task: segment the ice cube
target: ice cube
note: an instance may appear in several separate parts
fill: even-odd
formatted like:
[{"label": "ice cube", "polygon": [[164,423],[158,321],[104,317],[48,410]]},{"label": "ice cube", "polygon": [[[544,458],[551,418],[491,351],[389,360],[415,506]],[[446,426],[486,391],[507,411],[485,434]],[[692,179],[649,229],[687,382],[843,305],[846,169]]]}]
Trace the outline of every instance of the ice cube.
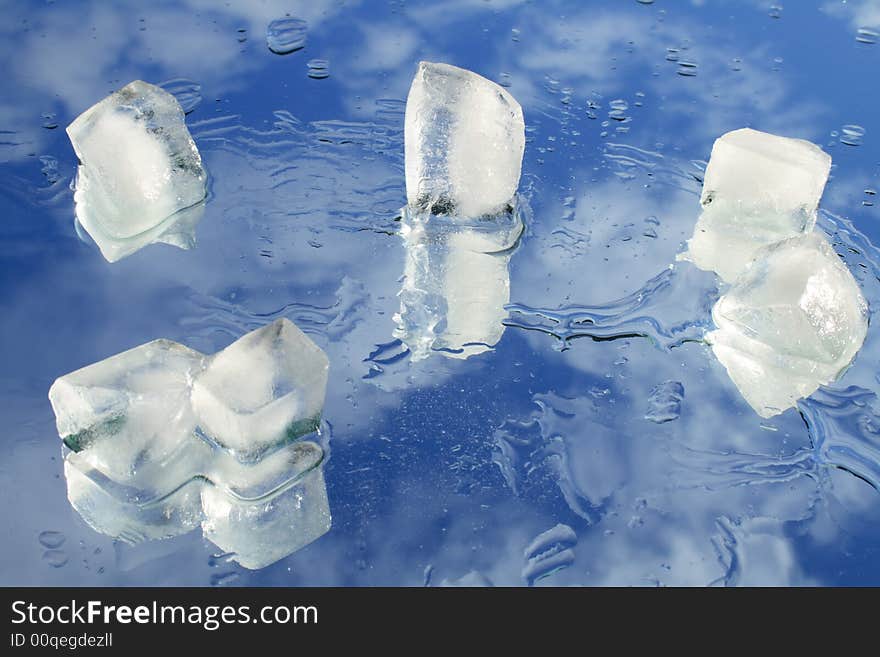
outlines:
[{"label": "ice cube", "polygon": [[134,81],[85,111],[68,126],[67,132],[81,164],[77,171],[75,198],[77,221],[93,238],[106,258],[112,262],[153,241],[165,241],[184,247],[190,242],[173,227],[181,220],[192,227],[200,214],[193,211],[206,196],[206,176],[199,153],[185,125],[183,110],[173,95],[161,88],[141,81]]},{"label": "ice cube", "polygon": [[714,352],[748,403],[763,417],[773,416],[793,406],[799,398],[809,396],[820,386],[834,381],[850,364],[864,341],[868,322],[867,305],[853,276],[823,236],[817,233],[810,233],[764,247],[727,293],[718,300],[711,313],[717,329],[706,336]]},{"label": "ice cube", "polygon": [[61,377],[54,382],[49,391],[49,398],[56,416],[57,430],[67,446],[78,452],[87,449],[92,463],[110,476],[123,477],[136,470],[140,462],[161,462],[173,452],[181,442],[192,437],[196,423],[188,401],[190,385],[193,378],[202,368],[204,359],[202,354],[169,340],[157,340],[119,354]]},{"label": "ice cube", "polygon": [[512,201],[518,187],[525,142],[523,114],[520,105],[504,88],[472,72],[446,64],[420,62],[408,96],[405,114],[405,162],[407,197],[409,205],[438,214],[454,214],[465,217],[476,217],[500,212]]},{"label": "ice cube", "polygon": [[817,207],[830,170],[831,158],[817,146],[804,140],[782,137],[749,129],[741,129],[727,133],[715,141],[705,175],[701,200],[703,210],[683,258],[690,260],[701,269],[715,271],[725,282],[732,282],[763,246],[812,231],[815,224]]},{"label": "ice cube", "polygon": [[293,551],[328,531],[331,522],[321,467],[324,460],[324,447],[298,438],[315,434],[324,399],[328,366],[325,354],[290,322],[284,318],[248,334],[211,358],[169,340],[156,340],[59,378],[49,392],[59,432],[67,449],[64,464],[70,502],[92,528],[131,542],[185,533],[202,522],[206,534],[225,549],[236,551],[236,559],[248,567],[260,567]]},{"label": "ice cube", "polygon": [[523,230],[523,223],[517,210],[471,221],[417,212],[405,207],[400,228],[406,251],[404,281],[400,294],[400,311],[393,317],[397,325],[394,335],[406,344],[413,360],[420,360],[435,352],[454,358],[465,358],[487,351],[500,340],[505,328],[503,321],[507,315],[505,308],[510,296],[509,265],[512,249]]},{"label": "ice cube", "polygon": [[72,452],[64,459],[69,501],[91,527],[130,541],[173,536],[198,525],[199,513],[198,493],[180,488],[192,475],[192,468],[200,469],[210,448],[195,437],[196,421],[188,400],[191,381],[204,365],[203,355],[182,345],[166,340],[155,340],[56,379],[49,392],[59,434]]},{"label": "ice cube", "polygon": [[273,445],[299,437],[316,429],[323,405],[329,366],[326,354],[289,320],[281,319],[245,336],[214,356],[193,384],[192,403],[202,430],[214,440],[234,452],[241,460],[253,460]]}]

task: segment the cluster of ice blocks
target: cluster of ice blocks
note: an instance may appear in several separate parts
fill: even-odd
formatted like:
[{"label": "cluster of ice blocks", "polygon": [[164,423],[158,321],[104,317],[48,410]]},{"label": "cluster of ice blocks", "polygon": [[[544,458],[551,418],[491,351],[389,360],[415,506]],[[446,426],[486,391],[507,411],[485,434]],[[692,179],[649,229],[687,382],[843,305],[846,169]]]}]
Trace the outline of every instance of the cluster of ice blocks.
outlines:
[{"label": "cluster of ice blocks", "polygon": [[435,352],[462,359],[485,351],[498,342],[504,330],[505,306],[509,300],[509,261],[512,250],[524,228],[516,197],[525,143],[525,130],[521,106],[505,89],[475,73],[446,64],[420,62],[408,95],[405,116],[405,163],[408,206],[403,210],[401,232],[406,251],[406,262],[395,335],[407,345],[416,361]]},{"label": "cluster of ice blocks", "polygon": [[[94,529],[131,542],[177,535],[201,525],[206,536],[247,568],[263,568],[328,532],[331,520],[322,468],[326,452],[318,431],[329,367],[324,353],[288,320],[277,320],[210,357],[168,340],[157,340],[59,378],[48,393],[66,449],[64,466],[71,503]],[[852,275],[822,235],[814,231],[817,209],[831,166],[831,157],[809,142],[742,129],[725,134],[714,143],[701,198],[702,212],[684,257],[702,269],[714,271],[731,286],[712,309],[716,328],[706,338],[748,403],[764,418],[779,413],[838,376],[857,354],[867,331],[867,306]],[[405,119],[405,163],[407,198],[400,227],[407,256],[395,332],[417,360],[437,351],[461,359],[484,351],[500,341],[509,294],[509,257],[524,228],[516,196],[526,138],[522,109],[506,90],[472,72],[449,65],[421,62],[408,95]],[[86,111],[67,128],[80,161],[75,194],[77,220],[111,262],[157,240],[188,247],[205,198],[205,173],[177,100],[160,88],[136,80]],[[647,417],[661,423],[677,416],[683,391],[679,383],[666,381]]]},{"label": "cluster of ice blocks", "polygon": [[188,249],[194,244],[194,226],[201,219],[206,191],[206,176],[199,153],[185,125],[184,112],[175,97],[160,87],[141,81],[134,81],[99,102],[84,112],[68,126],[67,132],[80,162],[77,173],[74,197],[77,222],[94,240],[107,260],[114,262],[153,242],[159,241]]},{"label": "cluster of ice blocks", "polygon": [[286,556],[329,531],[331,520],[322,469],[325,453],[317,433],[327,384],[328,362],[324,353],[290,321],[282,319],[248,334],[211,357],[166,339],[150,342],[56,379],[49,393],[59,432],[67,449],[64,466],[70,503],[95,530],[132,542],[174,536],[201,525],[206,536],[245,567],[260,568]]},{"label": "cluster of ice blocks", "polygon": [[703,211],[684,257],[703,269],[714,271],[731,286],[712,309],[716,328],[706,338],[747,402],[763,417],[771,417],[795,405],[798,399],[812,394],[819,386],[833,381],[849,366],[865,339],[868,320],[867,306],[856,281],[823,235],[814,231],[818,206],[830,169],[832,158],[812,143],[744,129],[725,134],[715,142],[705,176],[701,201]]}]

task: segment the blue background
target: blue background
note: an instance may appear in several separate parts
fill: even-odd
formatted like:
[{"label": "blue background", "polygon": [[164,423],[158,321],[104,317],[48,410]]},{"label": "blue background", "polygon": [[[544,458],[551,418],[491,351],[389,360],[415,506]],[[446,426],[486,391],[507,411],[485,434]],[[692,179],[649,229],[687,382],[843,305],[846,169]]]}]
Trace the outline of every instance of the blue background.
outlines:
[{"label": "blue background", "polygon": [[[864,28],[880,29],[880,2],[738,2],[449,0],[444,2],[216,2],[179,0],[153,3],[4,2],[0,56],[5,78],[0,104],[0,410],[4,419],[0,465],[1,583],[32,585],[261,585],[880,584],[880,466],[876,323],[847,375],[797,408],[763,422],[744,401],[701,338],[718,291],[714,277],[680,263],[634,303],[617,303],[669,268],[699,214],[700,176],[715,137],[742,126],[816,141],[835,162],[818,221],[859,282],[873,310],[880,307],[877,188],[879,43]],[[46,393],[55,377],[160,336],[211,353],[279,315],[291,318],[327,351],[332,366],[324,417],[332,427],[332,454],[325,471],[334,525],[329,534],[263,571],[249,572],[228,561],[197,531],[176,539],[136,546],[122,545],[88,528],[67,503],[60,448]],[[405,257],[396,217],[404,201],[403,104],[419,59],[453,63],[505,84],[523,106],[528,135],[520,190],[532,211],[524,237],[510,261],[511,310],[506,331],[494,350],[462,361],[437,355],[413,364],[392,336]],[[70,186],[77,162],[63,128],[82,111],[133,78],[197,89],[199,103],[186,119],[210,175],[210,198],[192,252],[155,244],[111,266],[75,232]],[[281,57],[266,48],[266,24],[288,12],[309,22],[306,48]],[[668,380],[685,388],[679,418],[659,424],[646,419],[652,388]],[[329,78],[309,78],[307,61],[328,59]],[[585,313],[609,314],[600,326],[568,321]],[[570,534],[531,541],[561,522]]]}]

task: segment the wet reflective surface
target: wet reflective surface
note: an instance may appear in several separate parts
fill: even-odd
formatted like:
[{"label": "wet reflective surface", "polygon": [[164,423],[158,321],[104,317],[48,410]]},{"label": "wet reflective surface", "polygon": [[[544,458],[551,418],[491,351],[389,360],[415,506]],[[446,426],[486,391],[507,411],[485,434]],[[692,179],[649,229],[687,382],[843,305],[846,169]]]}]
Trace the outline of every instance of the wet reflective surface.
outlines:
[{"label": "wet reflective surface", "polygon": [[[1,47],[10,90],[0,101],[2,372],[0,403],[6,423],[0,472],[6,538],[0,570],[2,584],[126,584],[258,585],[879,584],[880,452],[877,310],[880,305],[876,94],[870,84],[880,63],[880,13],[873,2],[786,3],[783,10],[762,2],[405,2],[213,3],[194,1],[123,7],[96,2],[9,5]],[[333,524],[329,533],[291,556],[259,571],[244,570],[198,533],[131,546],[88,528],[67,500],[62,458],[47,391],[56,377],[161,336],[209,354],[281,316],[292,320],[329,354],[330,375],[324,412],[330,448],[323,471]],[[702,339],[720,290],[715,276],[674,260],[698,219],[701,174],[716,136],[742,126],[812,140],[833,156],[833,166],[817,224],[858,281],[872,314],[865,344],[842,379],[780,415],[764,421],[750,409]],[[460,334],[478,336],[468,359],[440,347],[417,359],[398,334],[409,252],[399,209],[404,205],[403,110],[409,84],[421,59],[467,67],[505,86],[523,106],[527,138],[520,194],[529,209],[523,234],[503,261],[443,256],[445,269],[489,271],[505,312],[466,318]],[[209,176],[209,196],[192,251],[155,243],[112,265],[75,230],[70,184],[78,162],[62,129],[84,109],[135,78],[163,84],[181,103]],[[287,13],[308,23],[277,23],[271,51],[266,28]],[[485,325],[500,314],[503,330]]]}]

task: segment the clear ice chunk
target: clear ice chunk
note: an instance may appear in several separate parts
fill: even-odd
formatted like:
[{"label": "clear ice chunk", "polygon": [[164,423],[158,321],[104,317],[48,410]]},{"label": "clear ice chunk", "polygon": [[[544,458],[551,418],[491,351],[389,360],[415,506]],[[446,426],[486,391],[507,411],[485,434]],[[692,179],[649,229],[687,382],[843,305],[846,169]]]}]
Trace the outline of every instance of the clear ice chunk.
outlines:
[{"label": "clear ice chunk", "polygon": [[865,339],[868,323],[867,305],[855,279],[824,237],[817,233],[809,233],[764,247],[727,293],[718,300],[711,313],[717,329],[707,335],[707,341],[748,403],[763,417],[770,417],[794,406],[798,399],[809,396],[820,386],[834,381],[851,363]]},{"label": "clear ice chunk", "polygon": [[243,460],[253,460],[270,447],[316,429],[323,406],[328,374],[329,363],[325,353],[292,323],[285,320],[276,322],[248,334],[214,356],[194,383],[192,390],[192,404],[203,431]]},{"label": "clear ice chunk", "polygon": [[66,449],[64,466],[70,502],[92,528],[130,542],[169,537],[189,531],[201,523],[205,535],[246,567],[261,568],[320,537],[330,529],[331,519],[323,476],[324,446],[305,438],[316,436],[327,382],[327,356],[289,321],[284,318],[248,334],[217,354],[208,357],[169,340],[156,340],[59,378],[50,389],[49,396]]},{"label": "clear ice chunk", "polygon": [[745,128],[729,132],[715,141],[705,175],[701,200],[703,210],[683,258],[691,261],[701,269],[714,271],[726,282],[732,282],[763,246],[812,231],[815,224],[817,208],[831,167],[831,157],[817,146],[805,140],[782,137]]},{"label": "clear ice chunk", "polygon": [[405,162],[407,197],[409,205],[440,215],[451,214],[467,217],[476,217],[498,213],[511,203],[518,187],[525,144],[524,120],[521,106],[504,88],[472,72],[446,64],[420,62],[409,92],[405,112]]},{"label": "clear ice chunk", "polygon": [[74,197],[77,221],[95,241],[108,261],[113,262],[154,241],[162,241],[186,248],[192,244],[192,228],[201,216],[201,203],[206,195],[206,176],[199,153],[185,125],[183,109],[173,95],[160,87],[140,81],[134,81],[86,110],[68,126],[67,132],[80,162],[76,178]]},{"label": "clear ice chunk", "polygon": [[193,376],[204,367],[204,355],[180,344],[167,340],[156,340],[76,371],[56,380],[49,391],[49,397],[56,415],[57,430],[67,446],[78,452],[91,448],[88,453],[95,466],[113,476],[124,476],[137,469],[140,461],[161,462],[191,433],[195,420],[187,398]]},{"label": "clear ice chunk", "polygon": [[410,349],[412,360],[421,360],[436,352],[452,358],[466,358],[487,351],[500,340],[505,329],[503,321],[508,316],[505,308],[510,296],[509,262],[513,249],[524,229],[518,206],[514,210],[490,217],[471,220],[414,212],[408,207],[403,210],[400,233],[404,241],[406,256],[403,285],[400,294],[400,310],[394,317],[396,328],[394,334]]}]

